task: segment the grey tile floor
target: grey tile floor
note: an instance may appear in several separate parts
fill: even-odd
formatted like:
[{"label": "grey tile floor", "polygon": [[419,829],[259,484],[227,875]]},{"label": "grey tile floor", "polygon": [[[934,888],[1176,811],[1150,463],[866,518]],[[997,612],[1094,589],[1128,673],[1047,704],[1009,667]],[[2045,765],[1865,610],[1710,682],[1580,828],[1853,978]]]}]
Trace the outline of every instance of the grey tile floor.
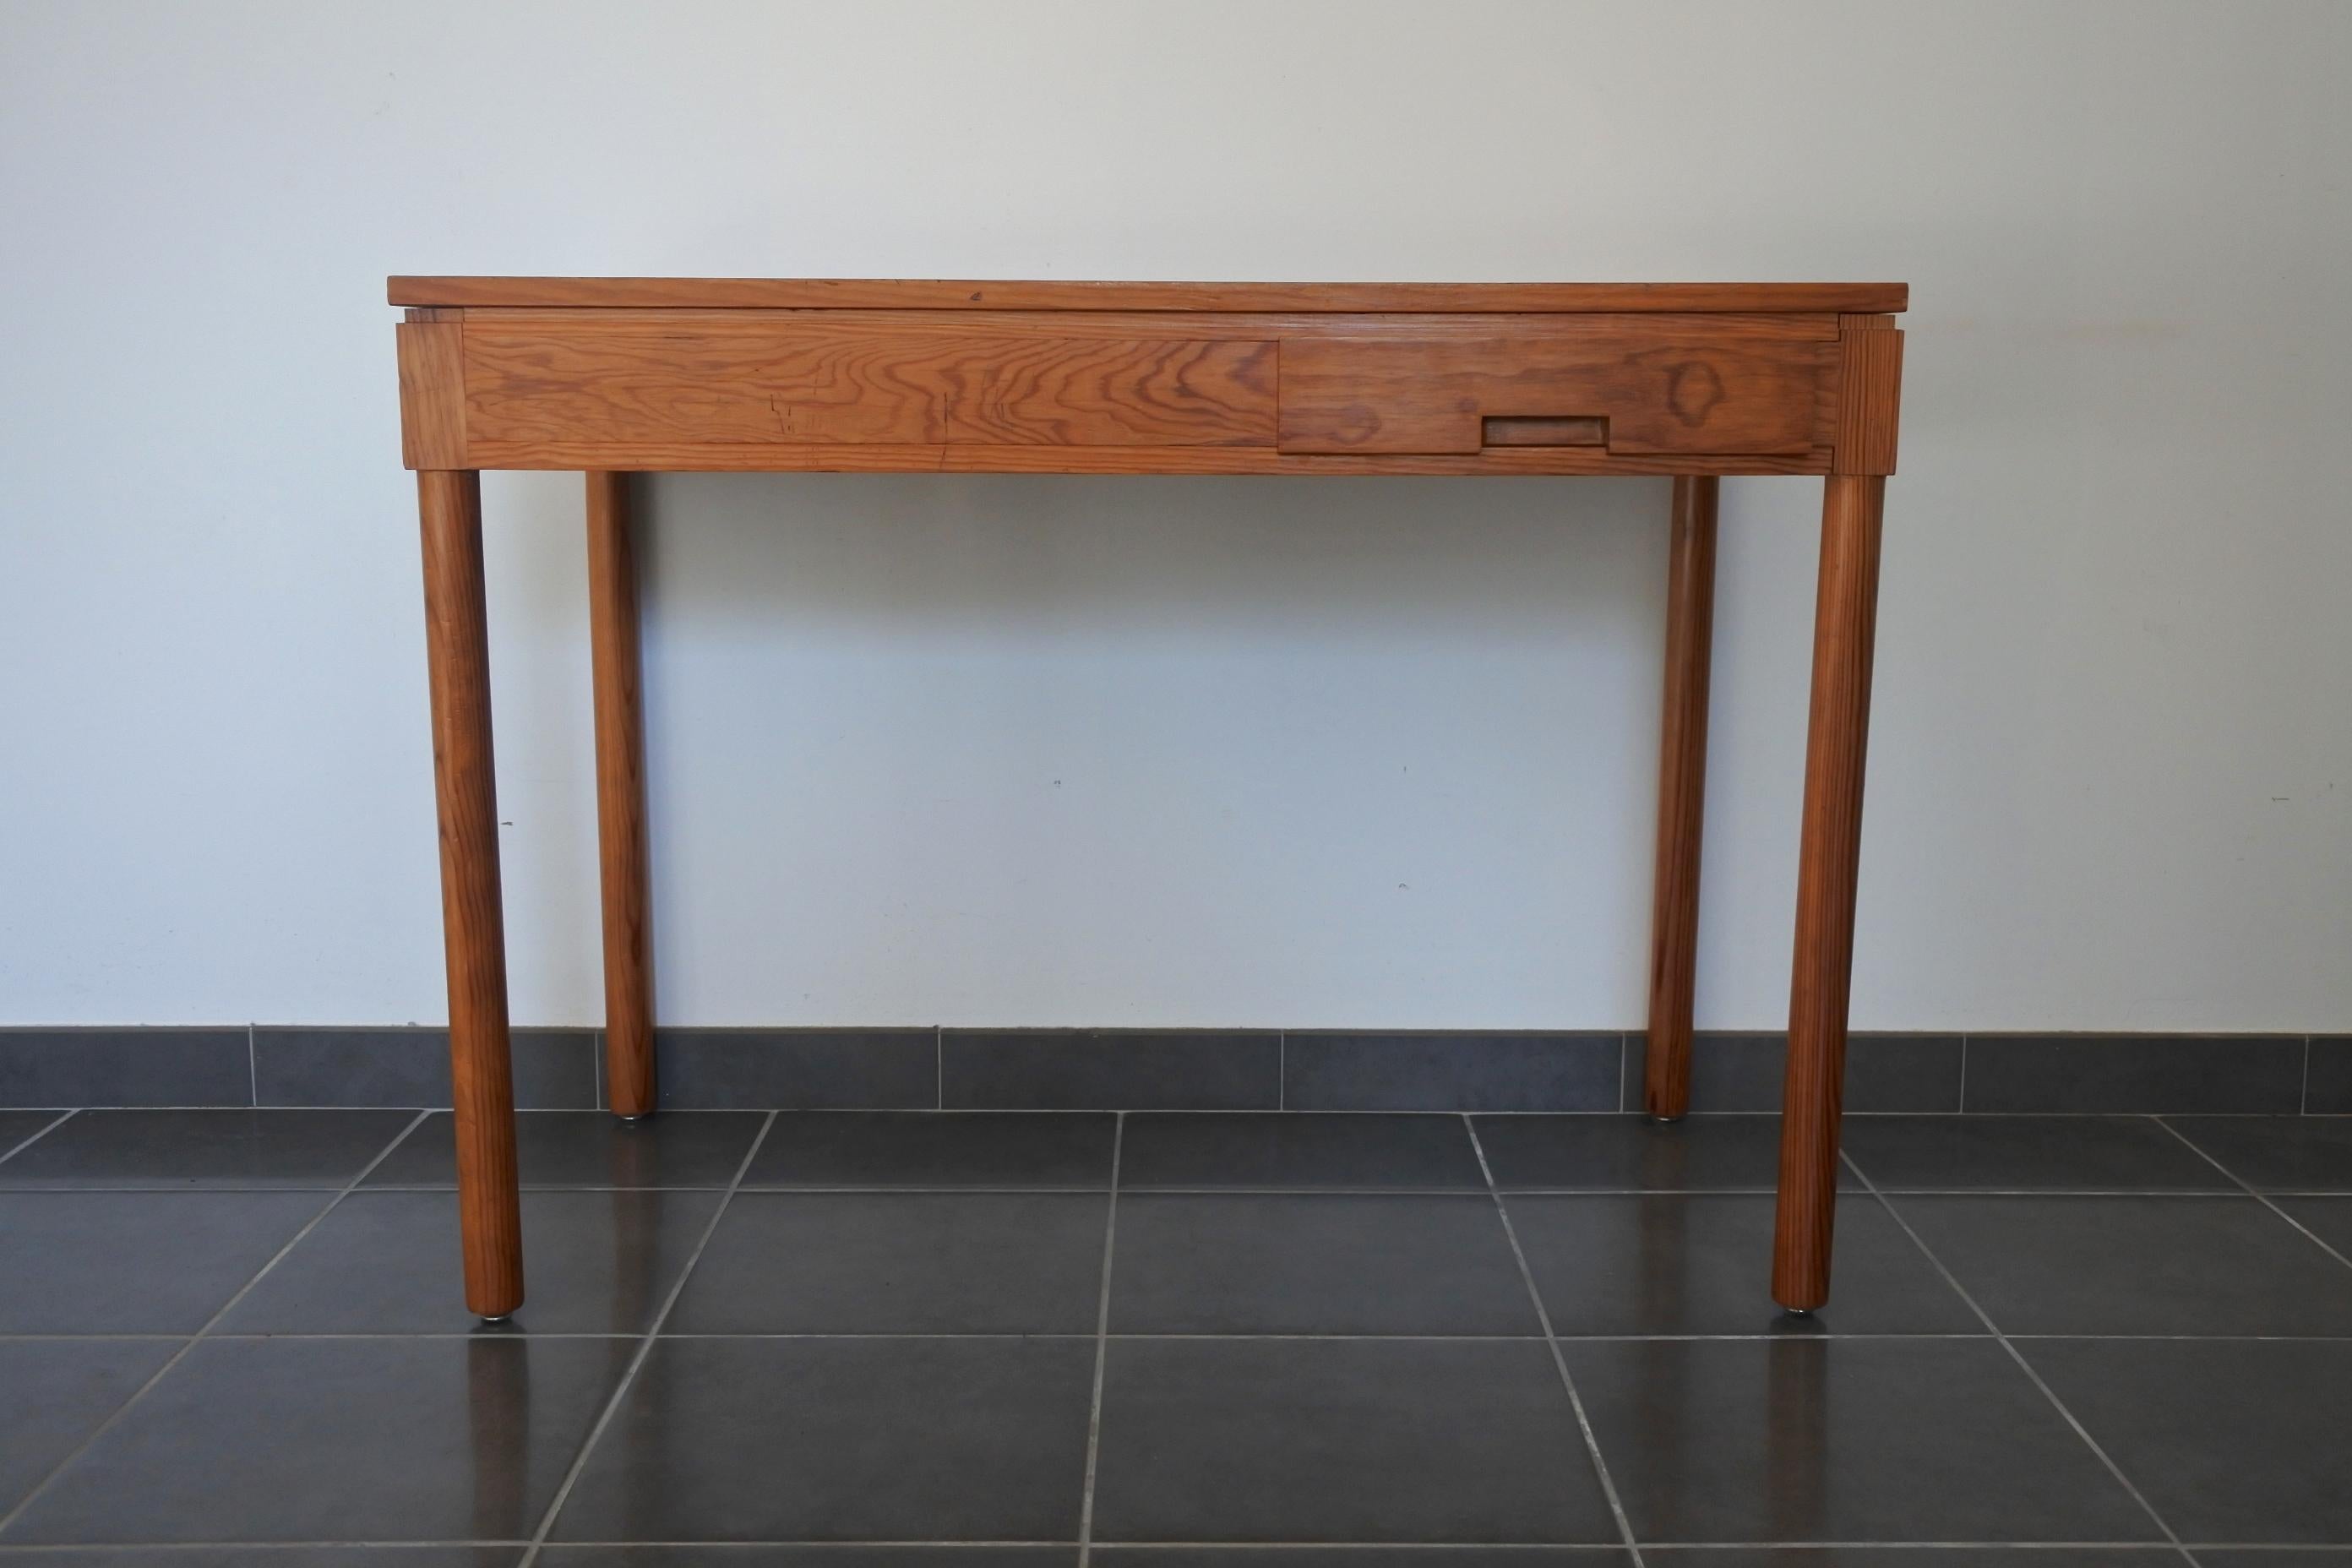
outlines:
[{"label": "grey tile floor", "polygon": [[95,1110],[0,1116],[0,1564],[488,1565],[885,1568],[1579,1568],[1640,1558],[1681,1568],[2161,1568],[2352,1567],[2352,1120],[1914,1115],[1851,1119],[1834,1301],[1813,1320],[1785,1318],[1767,1300],[1773,1119],[1705,1116],[1669,1129],[1619,1117],[1254,1113],[673,1112],[634,1129],[586,1110],[525,1113],[521,1142],[530,1300],[509,1325],[478,1326],[457,1301],[452,1142],[446,1115],[370,1110]]}]

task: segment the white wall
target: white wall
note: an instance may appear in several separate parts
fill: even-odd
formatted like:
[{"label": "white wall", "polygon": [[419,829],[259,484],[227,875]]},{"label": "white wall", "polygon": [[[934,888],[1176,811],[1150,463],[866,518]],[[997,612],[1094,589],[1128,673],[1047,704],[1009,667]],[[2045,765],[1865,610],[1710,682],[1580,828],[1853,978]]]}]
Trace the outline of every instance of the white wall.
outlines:
[{"label": "white wall", "polygon": [[[1853,1017],[1864,1028],[2345,1029],[2352,1020],[2352,534],[2344,500],[2352,417],[2351,6],[2336,4],[9,4],[0,32],[0,1022],[428,1021],[443,1017],[414,495],[397,463],[390,271],[1223,279],[1906,279],[1913,284],[1902,472],[1892,484]],[[1641,1021],[1666,494],[1664,482],[815,478],[665,479],[655,489],[648,659],[662,1014],[678,1022],[1622,1026]],[[542,474],[486,482],[514,1008],[530,1022],[590,1022],[599,1010],[578,481]],[[1783,1016],[1818,484],[1759,479],[1726,485],[1699,1023],[1769,1027]]]}]

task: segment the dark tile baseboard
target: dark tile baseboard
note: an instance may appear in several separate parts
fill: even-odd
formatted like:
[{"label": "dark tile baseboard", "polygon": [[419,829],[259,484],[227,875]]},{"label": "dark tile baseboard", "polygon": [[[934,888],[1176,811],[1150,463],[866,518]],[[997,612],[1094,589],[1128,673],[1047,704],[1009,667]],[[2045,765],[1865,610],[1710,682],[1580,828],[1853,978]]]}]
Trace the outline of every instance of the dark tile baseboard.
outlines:
[{"label": "dark tile baseboard", "polygon": [[1621,1109],[1624,1036],[1615,1033],[1489,1033],[1453,1031],[1395,1033],[1294,1031],[1282,1036],[1284,1108],[1308,1110],[1613,1111]]},{"label": "dark tile baseboard", "polygon": [[[1644,1036],[1617,1031],[1011,1030],[919,1028],[664,1028],[659,1037],[661,1104],[677,1109],[1231,1110],[1611,1112],[1641,1109]],[[1856,1033],[1850,1043],[1845,1108],[1859,1112],[2352,1114],[2352,1036]],[[0,1028],[0,1107],[152,1106],[445,1107],[450,1099],[445,1028],[262,1026]],[[1770,1033],[1703,1033],[1695,1043],[1693,1110],[1769,1113],[1779,1108],[1785,1037]],[[523,1109],[590,1109],[603,1104],[600,1030],[551,1027],[514,1031],[515,1098]]]},{"label": "dark tile baseboard", "polygon": [[[252,1031],[253,1103],[262,1106],[446,1107],[452,1095],[446,1029],[440,1027],[342,1028],[258,1026]],[[520,1107],[541,1110],[593,1109],[603,1104],[598,1031],[591,1029],[517,1028],[511,1034],[510,1051],[516,1102]]]},{"label": "dark tile baseboard", "polygon": [[[1849,1039],[1843,1105],[1856,1112],[1952,1112],[1962,1108],[1967,1037],[1955,1034],[1856,1034]],[[1693,1041],[1692,1110],[1717,1112],[1769,1112],[1780,1108],[1787,1039],[1784,1033],[1701,1033]],[[1625,1037],[1622,1068],[1625,1110],[1642,1109],[1647,1038],[1636,1031]]]},{"label": "dark tile baseboard", "polygon": [[247,1027],[86,1027],[0,1030],[0,1107],[136,1106],[235,1106],[253,1104],[252,1032]]},{"label": "dark tile baseboard", "polygon": [[943,1109],[1051,1110],[1276,1110],[1283,1108],[1285,1075],[1281,1031],[1003,1030],[942,1029],[939,1032],[940,1074],[938,1104]]}]

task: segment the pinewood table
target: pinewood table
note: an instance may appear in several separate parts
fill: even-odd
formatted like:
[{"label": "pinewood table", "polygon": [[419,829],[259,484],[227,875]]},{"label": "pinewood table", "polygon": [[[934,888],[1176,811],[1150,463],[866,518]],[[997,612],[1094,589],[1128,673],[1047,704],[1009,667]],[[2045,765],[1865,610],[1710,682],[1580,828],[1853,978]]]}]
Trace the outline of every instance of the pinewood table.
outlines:
[{"label": "pinewood table", "polygon": [[622,1116],[656,1106],[635,580],[625,474],[680,470],[1426,475],[1673,475],[1674,480],[1645,1105],[1660,1119],[1686,1111],[1718,476],[1825,476],[1772,1290],[1782,1306],[1808,1311],[1827,1300],[1884,483],[1894,466],[1906,286],[1893,284],[1203,284],[610,279],[394,278],[404,464],[418,474],[467,1304],[484,1318],[506,1316],[523,1300],[478,499],[482,468],[585,471],[610,1105]]}]

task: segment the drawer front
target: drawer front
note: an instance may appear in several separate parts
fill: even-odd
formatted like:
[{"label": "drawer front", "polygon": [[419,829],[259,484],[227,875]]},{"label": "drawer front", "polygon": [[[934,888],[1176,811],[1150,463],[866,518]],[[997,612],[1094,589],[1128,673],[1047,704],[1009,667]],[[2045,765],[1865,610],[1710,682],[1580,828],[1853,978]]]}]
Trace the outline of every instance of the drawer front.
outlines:
[{"label": "drawer front", "polygon": [[1385,336],[1291,338],[1282,342],[1279,447],[1297,454],[1474,454],[1494,447],[1589,446],[1624,455],[1765,455],[1806,453],[1822,444],[1835,371],[1834,346],[1815,325],[1792,321],[1780,331],[1763,322],[1732,331],[1697,326],[1624,327],[1599,321],[1566,323],[1525,336]]},{"label": "drawer front", "polygon": [[945,444],[1180,447],[1270,446],[1274,443],[1276,347],[1271,341],[971,333],[835,321],[760,321],[714,325],[573,321],[467,324],[464,340],[466,431],[476,441],[698,445]]}]

